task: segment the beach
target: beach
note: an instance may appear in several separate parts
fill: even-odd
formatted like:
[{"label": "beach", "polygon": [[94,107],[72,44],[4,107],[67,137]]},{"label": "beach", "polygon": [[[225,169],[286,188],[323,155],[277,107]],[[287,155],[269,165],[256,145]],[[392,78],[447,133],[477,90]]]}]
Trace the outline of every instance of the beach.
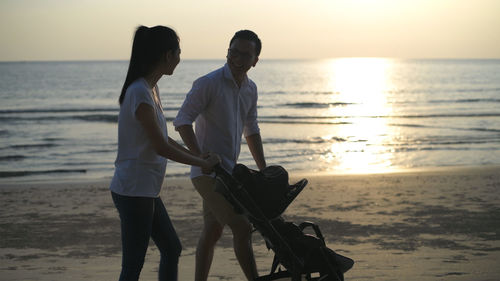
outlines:
[{"label": "beach", "polygon": [[[311,221],[319,226],[330,248],[355,260],[355,266],[344,275],[347,280],[498,280],[500,276],[498,264],[500,257],[500,166],[478,166],[474,167],[455,167],[405,171],[386,174],[332,175],[290,174],[290,183],[305,177],[310,183],[288,208],[282,217],[294,222]],[[29,183],[0,183],[0,280],[118,280],[121,257],[119,219],[108,189],[108,180],[59,182],[54,180]],[[201,200],[187,178],[167,178],[161,196],[173,221],[183,246],[179,267],[179,280],[193,280],[195,249],[202,222],[201,215]],[[226,227],[223,237],[217,247],[209,280],[243,280],[243,275],[234,257],[230,232]],[[270,269],[273,253],[268,250],[259,234],[255,232],[253,242],[259,274],[266,274]],[[158,251],[151,241],[140,280],[156,280],[159,257]]]}]

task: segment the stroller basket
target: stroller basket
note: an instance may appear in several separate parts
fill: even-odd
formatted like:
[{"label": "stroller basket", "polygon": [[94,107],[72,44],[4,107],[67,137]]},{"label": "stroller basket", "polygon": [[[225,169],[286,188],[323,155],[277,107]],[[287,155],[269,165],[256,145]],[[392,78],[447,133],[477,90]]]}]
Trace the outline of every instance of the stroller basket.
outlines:
[{"label": "stroller basket", "polygon": [[[270,274],[256,278],[255,281],[276,280],[283,278],[290,278],[294,281],[302,280],[302,275],[308,280],[316,280],[333,281],[344,280],[343,274],[353,266],[354,260],[338,254],[326,246],[323,236],[318,226],[311,222],[304,222],[298,225],[284,220],[281,215],[307,184],[306,178],[293,185],[288,185],[288,175],[282,167],[276,166],[271,166],[260,172],[252,170],[241,164],[236,164],[232,175],[219,166],[215,167],[217,182],[217,191],[224,195],[238,213],[245,215],[262,236],[268,248],[273,250],[275,255],[271,268]],[[313,230],[315,235],[307,234],[303,231],[310,226]],[[266,192],[256,192],[260,188]],[[282,271],[279,265],[283,266],[286,270]],[[276,186],[280,186],[277,190],[273,190]]]}]

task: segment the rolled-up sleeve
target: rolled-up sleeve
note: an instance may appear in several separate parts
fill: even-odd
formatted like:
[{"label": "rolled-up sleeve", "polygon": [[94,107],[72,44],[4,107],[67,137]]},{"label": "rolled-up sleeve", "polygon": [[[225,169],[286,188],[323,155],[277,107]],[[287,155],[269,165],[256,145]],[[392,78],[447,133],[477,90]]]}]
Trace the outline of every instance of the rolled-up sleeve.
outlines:
[{"label": "rolled-up sleeve", "polygon": [[185,125],[190,125],[194,122],[197,117],[204,109],[207,105],[209,101],[208,90],[204,79],[197,79],[193,84],[192,88],[188,93],[176,117],[173,121],[173,124],[175,128]]}]

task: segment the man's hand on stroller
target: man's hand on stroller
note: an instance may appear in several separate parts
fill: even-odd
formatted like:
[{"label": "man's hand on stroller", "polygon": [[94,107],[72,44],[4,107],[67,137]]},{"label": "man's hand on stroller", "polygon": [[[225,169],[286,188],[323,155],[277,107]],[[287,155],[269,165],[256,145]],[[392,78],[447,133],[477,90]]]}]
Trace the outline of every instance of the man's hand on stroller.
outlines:
[{"label": "man's hand on stroller", "polygon": [[205,174],[209,174],[213,172],[213,167],[221,162],[220,156],[212,152],[209,152],[202,155],[200,156],[206,161],[206,165],[202,166],[202,172]]}]

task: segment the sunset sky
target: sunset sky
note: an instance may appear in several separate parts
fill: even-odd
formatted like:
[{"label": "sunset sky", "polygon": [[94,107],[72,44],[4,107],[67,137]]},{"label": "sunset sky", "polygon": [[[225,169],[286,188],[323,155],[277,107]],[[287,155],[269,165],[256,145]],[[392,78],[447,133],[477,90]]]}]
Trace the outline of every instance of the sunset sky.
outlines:
[{"label": "sunset sky", "polygon": [[264,43],[261,58],[316,58],[361,57],[432,58],[500,58],[500,0],[256,0],[250,1],[208,0],[204,1],[186,0],[32,0],[1,0],[0,5],[0,61],[49,60],[125,60],[129,58],[133,32],[138,25],[166,25],[176,29],[181,39],[182,59],[224,59],[230,37],[239,29],[251,29],[259,35]]}]

